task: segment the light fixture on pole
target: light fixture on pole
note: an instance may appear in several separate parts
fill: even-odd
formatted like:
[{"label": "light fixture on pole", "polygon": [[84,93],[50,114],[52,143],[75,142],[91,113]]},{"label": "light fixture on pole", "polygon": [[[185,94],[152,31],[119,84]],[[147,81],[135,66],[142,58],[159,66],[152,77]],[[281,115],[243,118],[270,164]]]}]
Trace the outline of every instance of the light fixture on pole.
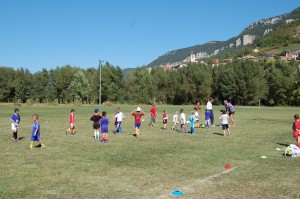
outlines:
[{"label": "light fixture on pole", "polygon": [[102,65],[103,61],[101,60],[99,60],[99,105],[103,104],[102,103],[101,101],[102,87],[102,83],[101,85],[102,80],[102,76],[101,71],[102,73],[101,69],[102,71]]}]

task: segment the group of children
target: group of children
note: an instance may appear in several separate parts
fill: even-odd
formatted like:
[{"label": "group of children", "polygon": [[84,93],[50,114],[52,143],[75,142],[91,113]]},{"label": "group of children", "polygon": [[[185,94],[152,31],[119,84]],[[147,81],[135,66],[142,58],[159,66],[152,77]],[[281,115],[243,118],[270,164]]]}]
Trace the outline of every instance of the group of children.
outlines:
[{"label": "group of children", "polygon": [[[199,115],[196,107],[191,113],[187,120],[183,109],[180,109],[180,116],[177,110],[173,116],[173,123],[172,130],[177,130],[177,124],[180,124],[179,132],[188,132],[185,124],[190,123],[190,133],[195,135],[195,128],[196,124],[199,124]],[[100,128],[102,134],[101,143],[108,143],[108,129],[109,121],[106,116],[107,114],[104,110],[100,116],[99,108],[94,108],[94,115],[91,116],[90,120],[93,121],[94,137],[96,139],[100,139]],[[31,142],[28,148],[33,149],[33,142],[36,141],[40,142],[39,146],[42,148],[46,148],[42,141],[40,137],[40,124],[38,120],[39,117],[37,113],[32,115],[33,123],[31,137]],[[13,136],[11,140],[15,142],[18,141],[18,131],[20,122],[21,120],[19,108],[15,108],[14,113],[10,118],[11,122],[11,127]],[[134,117],[135,135],[138,139],[140,134],[141,118],[145,114],[139,106],[135,109],[129,114]],[[230,113],[228,113],[228,110],[221,110],[220,121],[224,136],[230,135],[229,122],[233,122],[230,118]],[[296,140],[296,145],[300,148],[300,123],[299,114],[294,114],[293,132],[293,136]],[[115,123],[115,133],[123,131],[121,125],[124,118],[124,114],[120,110],[120,108],[117,108],[116,113],[114,117]],[[71,112],[69,116],[70,126],[66,131],[66,135],[72,134],[76,134],[74,119],[75,121],[75,109],[71,109]],[[205,116],[205,121],[204,128],[210,128],[210,112],[206,109]],[[163,129],[165,129],[168,121],[168,115],[165,109],[162,116],[163,120]],[[232,115],[235,112],[230,111]]]},{"label": "group of children", "polygon": [[100,139],[100,128],[101,130],[102,136],[100,141],[103,143],[108,143],[108,129],[109,121],[107,117],[105,116],[108,114],[104,110],[100,116],[99,110],[100,109],[96,108],[94,110],[94,115],[91,116],[90,121],[93,121],[94,137],[96,139]]},{"label": "group of children", "polygon": [[[40,123],[38,120],[38,114],[34,114],[32,115],[33,123],[31,135],[31,141],[29,147],[29,149],[33,149],[33,142],[35,141],[39,142],[39,145],[37,145],[41,148],[45,148],[45,146],[42,141],[40,137]],[[20,116],[20,112],[18,108],[15,108],[14,113],[11,117],[10,119],[11,121],[11,127],[13,134],[12,141],[16,142],[17,141],[19,140],[18,135],[18,131],[21,118]]]},{"label": "group of children", "polygon": [[[199,114],[197,108],[193,108],[195,109],[191,112],[191,114],[188,118],[188,120],[186,120],[186,116],[183,109],[180,109],[180,114],[178,119],[178,112],[177,110],[173,116],[173,126],[170,128],[173,130],[177,130],[177,126],[178,122],[180,124],[180,128],[179,131],[182,132],[183,130],[187,133],[188,132],[185,125],[188,123],[190,124],[190,130],[191,134],[194,134],[195,132],[195,127],[200,127],[200,125],[199,118],[200,120]],[[207,110],[206,109],[205,116],[205,122],[204,127],[206,128],[210,128],[210,112]],[[166,122],[167,120],[165,119],[166,111],[164,110],[163,118],[164,130],[166,127]]]}]

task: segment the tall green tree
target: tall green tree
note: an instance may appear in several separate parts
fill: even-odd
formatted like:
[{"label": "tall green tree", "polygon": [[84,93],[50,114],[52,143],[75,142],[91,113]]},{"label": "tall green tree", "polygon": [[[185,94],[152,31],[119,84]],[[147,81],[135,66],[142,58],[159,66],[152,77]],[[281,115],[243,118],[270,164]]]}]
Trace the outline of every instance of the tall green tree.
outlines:
[{"label": "tall green tree", "polygon": [[14,82],[15,88],[15,99],[20,102],[25,103],[27,102],[27,100],[32,98],[31,93],[32,95],[32,83],[33,83],[32,79],[33,75],[31,73],[28,69],[21,68],[16,71],[15,76]]},{"label": "tall green tree", "polygon": [[68,87],[68,99],[73,102],[76,101],[83,102],[87,103],[88,101],[89,96],[90,92],[92,89],[89,82],[84,73],[82,70],[78,70],[75,74],[73,79]]},{"label": "tall green tree", "polygon": [[126,81],[126,89],[128,89],[127,99],[128,98],[132,103],[142,103],[147,104],[152,103],[155,99],[155,85],[154,85],[152,76],[149,71],[146,67],[140,67],[133,71],[128,73],[128,75]]},{"label": "tall green tree", "polygon": [[106,63],[102,68],[102,101],[108,101],[119,102],[124,100],[124,80],[122,71],[119,66],[115,67],[106,62]]},{"label": "tall green tree", "polygon": [[267,92],[267,83],[264,77],[265,71],[264,73],[263,67],[258,62],[254,62],[250,60],[238,60],[233,63],[235,78],[235,82],[236,88],[235,101],[239,104],[241,105],[254,104],[258,103],[259,99],[264,99]]},{"label": "tall green tree", "polygon": [[274,106],[280,105],[284,105],[288,104],[289,89],[292,87],[293,81],[293,72],[292,67],[291,67],[285,62],[276,61],[276,62],[275,66],[271,66],[267,68],[265,77],[267,81],[269,89],[268,95],[267,98],[267,102],[271,105],[276,105]]},{"label": "tall green tree", "polygon": [[69,95],[68,92],[68,88],[71,82],[73,81],[75,73],[79,70],[81,69],[77,67],[72,67],[69,65],[65,65],[67,66],[59,67],[58,67],[54,70],[50,70],[50,88],[51,98],[57,99],[56,100],[60,103],[64,103],[66,102]]},{"label": "tall green tree", "polygon": [[15,95],[15,86],[14,84],[15,72],[13,68],[5,67],[0,67],[0,102],[11,102],[13,99]]},{"label": "tall green tree", "polygon": [[40,103],[45,102],[47,101],[48,93],[49,74],[47,70],[48,69],[42,69],[42,71],[39,71],[33,74],[32,87],[31,94],[32,92],[31,98],[35,101]]}]

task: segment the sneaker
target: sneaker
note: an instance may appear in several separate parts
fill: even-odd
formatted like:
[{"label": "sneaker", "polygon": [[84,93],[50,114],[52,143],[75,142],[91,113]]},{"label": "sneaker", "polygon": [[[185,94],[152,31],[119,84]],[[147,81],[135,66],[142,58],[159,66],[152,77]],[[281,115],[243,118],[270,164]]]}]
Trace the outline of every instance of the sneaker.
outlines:
[{"label": "sneaker", "polygon": [[31,145],[30,144],[29,149],[33,149],[33,145]]},{"label": "sneaker", "polygon": [[45,145],[43,144],[42,143],[40,148],[45,148]]},{"label": "sneaker", "polygon": [[67,136],[69,134],[67,130],[66,133]]}]

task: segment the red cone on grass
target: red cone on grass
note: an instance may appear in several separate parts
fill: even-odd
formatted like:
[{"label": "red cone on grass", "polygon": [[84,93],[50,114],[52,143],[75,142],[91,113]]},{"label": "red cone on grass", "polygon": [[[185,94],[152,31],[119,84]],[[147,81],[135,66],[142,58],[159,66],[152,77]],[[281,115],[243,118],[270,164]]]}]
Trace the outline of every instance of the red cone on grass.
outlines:
[{"label": "red cone on grass", "polygon": [[223,167],[226,169],[231,169],[233,167],[229,164],[227,164]]}]

